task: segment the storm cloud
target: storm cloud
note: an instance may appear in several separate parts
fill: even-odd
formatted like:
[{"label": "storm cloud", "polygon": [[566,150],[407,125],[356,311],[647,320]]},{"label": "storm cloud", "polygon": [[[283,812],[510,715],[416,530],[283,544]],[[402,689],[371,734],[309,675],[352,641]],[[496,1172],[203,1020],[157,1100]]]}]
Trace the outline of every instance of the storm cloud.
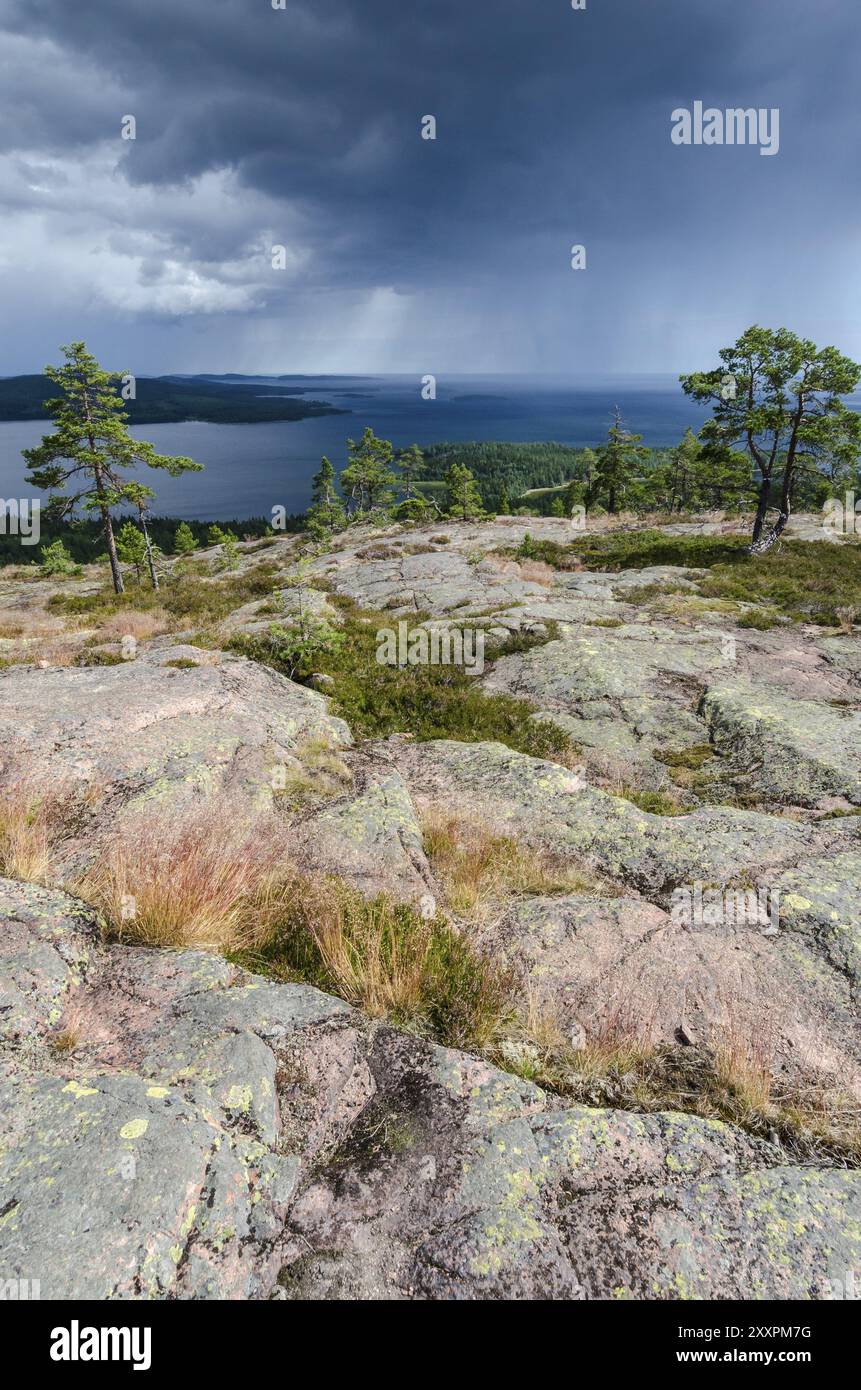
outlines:
[{"label": "storm cloud", "polygon": [[[563,0],[287,0],[283,10],[257,0],[0,0],[0,293],[3,321],[0,373],[38,370],[69,337],[84,336],[105,361],[140,372],[212,370],[277,371],[655,371],[702,365],[750,322],[781,323],[859,354],[857,262],[859,115],[856,93],[860,13],[844,0],[590,0],[581,12]],[[699,101],[707,107],[779,109],[780,153],[763,160],[755,148],[673,145],[670,113]],[[587,270],[571,271],[573,243],[587,247]],[[437,140],[421,140],[421,119],[436,117]],[[272,269],[271,246],[285,246],[285,269]],[[120,138],[125,116],[135,117],[136,139]]]}]

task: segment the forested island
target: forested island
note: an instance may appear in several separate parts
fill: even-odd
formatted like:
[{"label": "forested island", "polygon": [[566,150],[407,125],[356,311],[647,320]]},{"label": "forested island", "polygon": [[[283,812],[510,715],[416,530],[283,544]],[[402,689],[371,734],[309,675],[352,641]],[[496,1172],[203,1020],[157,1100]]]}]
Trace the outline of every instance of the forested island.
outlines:
[{"label": "forested island", "polygon": [[[130,425],[195,421],[224,424],[241,423],[290,422],[313,417],[346,413],[327,402],[298,399],[302,388],[278,385],[277,394],[267,393],[268,388],[259,384],[228,383],[203,376],[179,377],[136,377],[133,382],[134,396],[124,395]],[[44,403],[56,393],[48,377],[41,373],[0,379],[0,421],[40,420],[50,418]],[[121,394],[124,388],[118,382],[117,393]]]}]

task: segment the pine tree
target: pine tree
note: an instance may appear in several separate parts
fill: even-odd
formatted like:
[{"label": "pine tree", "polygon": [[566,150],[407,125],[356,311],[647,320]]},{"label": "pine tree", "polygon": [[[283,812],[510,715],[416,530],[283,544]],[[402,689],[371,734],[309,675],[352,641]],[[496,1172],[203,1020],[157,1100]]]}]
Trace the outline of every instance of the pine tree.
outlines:
[{"label": "pine tree", "polygon": [[507,486],[503,484],[502,490],[500,495],[498,511],[500,515],[511,515],[511,504]]},{"label": "pine tree", "polygon": [[463,465],[454,462],[446,472],[444,480],[448,491],[448,503],[450,513],[466,520],[478,515],[483,511],[483,504],[478,485],[471,471]]},{"label": "pine tree", "polygon": [[377,438],[372,428],[366,427],[361,441],[348,440],[348,463],[341,475],[342,490],[351,500],[356,510],[362,512],[385,507],[392,501],[397,478],[392,469],[394,453],[391,443]]},{"label": "pine tree", "polygon": [[177,528],[174,538],[174,552],[181,555],[188,555],[196,549],[197,543],[193,532],[186,522],[181,522]]},{"label": "pine tree", "polygon": [[61,538],[58,538],[49,544],[43,547],[41,554],[41,568],[45,575],[72,575],[80,573],[81,566],[76,564]]},{"label": "pine tree", "polygon": [[131,566],[135,569],[139,584],[142,576],[142,567],[146,558],[146,545],[143,534],[131,521],[126,521],[119,530],[116,536],[116,544],[118,557],[122,562]]},{"label": "pine tree", "polygon": [[401,472],[401,484],[408,499],[414,495],[416,481],[425,471],[424,456],[418,445],[414,444],[409,448],[399,452],[397,458],[397,464]]},{"label": "pine tree", "polygon": [[[102,370],[81,340],[61,349],[67,359],[62,367],[47,366],[45,373],[64,394],[45,403],[56,427],[54,433],[44,436],[40,445],[22,452],[31,470],[26,480],[37,488],[51,492],[47,512],[63,518],[73,515],[76,507],[100,515],[116,593],[122,593],[124,588],[110,510],[133,498],[134,490],[143,488],[124,477],[124,472],[142,463],[175,476],[202,467],[189,458],[158,455],[151,444],[134,440],[128,432],[124,403],[116,388],[123,375]],[[73,478],[80,489],[68,496],[64,489]],[[150,488],[143,489],[150,498],[156,495]]]},{"label": "pine tree", "polygon": [[[730,347],[719,350],[720,366],[681,377],[684,392],[695,400],[712,402],[713,416],[699,433],[710,458],[726,461],[735,445],[746,453],[758,494],[750,551],[759,554],[773,547],[789,521],[794,493],[802,473],[815,476],[833,461],[854,469],[861,444],[861,416],[839,398],[853,394],[861,378],[861,367],[832,346],[821,348],[784,328],[773,330],[752,326]],[[766,527],[773,486],[778,484],[777,517]]]}]

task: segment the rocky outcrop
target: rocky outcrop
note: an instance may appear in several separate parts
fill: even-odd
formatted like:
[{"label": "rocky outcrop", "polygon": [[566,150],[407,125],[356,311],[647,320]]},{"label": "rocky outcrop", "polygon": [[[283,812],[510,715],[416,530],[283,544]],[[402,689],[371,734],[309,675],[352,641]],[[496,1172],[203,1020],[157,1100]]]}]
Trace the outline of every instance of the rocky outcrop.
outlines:
[{"label": "rocky outcrop", "polygon": [[738,679],[714,686],[705,697],[702,710],[715,746],[729,763],[743,773],[755,772],[756,784],[764,800],[815,807],[825,796],[842,796],[854,804],[861,804],[861,713],[844,702],[829,702],[798,699],[764,684]]},{"label": "rocky outcrop", "polygon": [[5,780],[22,774],[30,784],[65,790],[70,798],[87,788],[102,810],[79,827],[80,841],[67,847],[70,855],[86,859],[94,838],[107,822],[137,816],[143,808],[171,816],[204,797],[228,796],[251,816],[270,807],[279,768],[302,771],[297,751],[312,738],[341,748],[353,742],[347,724],[331,715],[326,698],[244,658],[173,643],[141,649],[132,661],[88,668],[12,668],[0,676],[0,763]]},{"label": "rocky outcrop", "polygon": [[0,1057],[0,1271],[4,1278],[38,1278],[47,1298],[644,1298],[819,1297],[861,1259],[861,1174],[846,1171],[791,1168],[773,1150],[724,1125],[675,1114],[645,1116],[564,1106],[537,1088],[474,1059],[369,1023],[345,1005],[306,986],[274,985],[197,951],[168,953],[105,945],[88,910],[63,894],[3,880],[0,884],[0,947],[4,984],[0,1015],[5,1042]]},{"label": "rocky outcrop", "polygon": [[[857,636],[782,623],[766,631],[735,625],[751,605],[702,596],[700,572],[664,566],[602,574],[517,561],[510,552],[526,534],[570,544],[567,521],[526,518],[371,533],[353,528],[315,559],[300,598],[288,568],[295,541],[269,538],[273,595],[235,609],[218,630],[254,635],[304,609],[331,622],[341,618],[328,590],[379,613],[549,639],[487,663],[484,692],[520,696],[575,740],[566,767],[492,742],[417,741],[406,735],[357,744],[325,695],[250,661],[163,636],[138,644],[129,661],[85,668],[10,667],[0,672],[0,775],[65,802],[61,869],[67,884],[86,873],[115,826],[131,838],[148,817],[169,828],[191,807],[210,808],[218,836],[245,850],[292,872],[338,876],[369,897],[384,891],[430,915],[447,904],[445,870],[425,848],[423,813],[484,833],[489,854],[507,836],[522,854],[563,866],[562,887],[532,894],[492,884],[483,911],[453,919],[453,930],[502,967],[577,1047],[623,1016],[687,1056],[728,1026],[769,1045],[775,1084],[836,1087],[848,1104],[861,1098],[857,995],[861,945],[861,763],[853,751],[861,660]],[[0,1278],[40,1279],[43,1298],[821,1298],[861,1260],[861,1171],[792,1162],[786,1149],[710,1119],[576,1106],[485,1061],[385,1026],[305,984],[274,984],[203,951],[157,951],[109,943],[89,907],[58,890],[0,879]],[[777,904],[775,916],[708,915],[709,892]],[[50,616],[51,583],[37,581],[14,592],[17,614],[29,600]],[[728,524],[710,520],[667,527],[671,533],[723,534]],[[597,1101],[634,1104],[624,1087]]]}]

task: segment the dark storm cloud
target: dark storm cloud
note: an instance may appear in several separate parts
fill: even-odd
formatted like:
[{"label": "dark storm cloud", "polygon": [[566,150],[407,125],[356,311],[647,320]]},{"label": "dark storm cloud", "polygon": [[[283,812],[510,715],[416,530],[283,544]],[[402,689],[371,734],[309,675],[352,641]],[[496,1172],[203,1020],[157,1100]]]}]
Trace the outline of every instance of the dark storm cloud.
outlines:
[{"label": "dark storm cloud", "polygon": [[[545,323],[544,350],[564,364],[566,328],[560,294],[583,331],[600,340],[607,318],[689,314],[696,285],[704,317],[737,295],[739,315],[754,318],[765,280],[773,282],[775,306],[789,279],[810,276],[824,216],[838,241],[858,214],[855,183],[840,172],[858,151],[855,56],[860,21],[853,7],[833,0],[658,0],[589,0],[586,12],[573,12],[568,0],[287,0],[286,11],[273,11],[269,0],[39,0],[0,0],[0,18],[12,44],[27,43],[0,94],[0,125],[18,158],[81,159],[82,152],[115,138],[122,175],[132,190],[158,190],[156,229],[174,255],[211,268],[252,254],[243,218],[190,219],[181,193],[203,177],[227,173],[267,208],[266,228],[304,257],[300,292],[391,287],[403,295],[464,287],[489,312],[503,300],[521,317],[524,342]],[[670,144],[670,111],[698,99],[713,105],[781,107],[781,154],[770,161],[747,149],[678,149]],[[260,293],[245,311],[266,315],[297,296],[295,283]],[[591,267],[576,291],[566,252],[573,241],[587,243]],[[418,121],[428,112],[439,119],[438,141],[421,142]],[[139,138],[119,147],[119,120],[133,113]],[[151,254],[141,268],[141,280],[158,279]]]}]

